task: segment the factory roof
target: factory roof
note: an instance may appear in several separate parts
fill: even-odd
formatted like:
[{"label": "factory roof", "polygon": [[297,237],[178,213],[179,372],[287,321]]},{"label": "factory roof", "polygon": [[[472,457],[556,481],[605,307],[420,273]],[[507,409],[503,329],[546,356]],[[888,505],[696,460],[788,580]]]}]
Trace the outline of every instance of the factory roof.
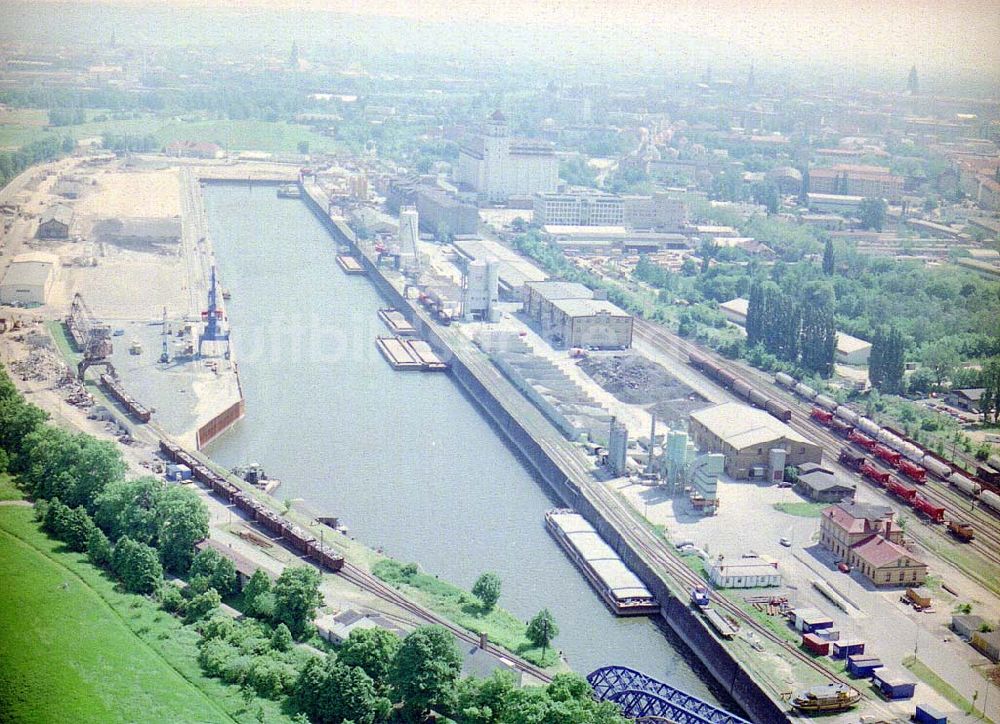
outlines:
[{"label": "factory roof", "polygon": [[836,342],[836,351],[842,354],[849,354],[865,350],[871,348],[871,343],[844,333],[838,331]]},{"label": "factory roof", "polygon": [[73,212],[71,208],[63,204],[54,204],[46,209],[40,216],[39,223],[44,224],[52,221],[56,221],[67,226],[71,223],[73,216]]},{"label": "factory roof", "polygon": [[567,299],[593,299],[593,291],[581,284],[575,282],[555,281],[532,281],[525,284],[529,289],[548,301]]},{"label": "factory roof", "polygon": [[601,237],[602,238],[624,238],[627,234],[625,226],[607,225],[569,225],[547,224],[542,227],[543,233],[555,236]]},{"label": "factory roof", "polygon": [[5,286],[31,286],[44,285],[48,280],[54,266],[51,262],[31,261],[16,261],[11,263],[1,283]]},{"label": "factory roof", "polygon": [[596,316],[601,314],[605,314],[615,317],[625,318],[630,317],[628,313],[607,300],[570,298],[551,300],[552,306],[567,316],[575,318]]},{"label": "factory roof", "polygon": [[730,402],[690,413],[690,417],[713,432],[717,436],[737,450],[765,444],[782,439],[808,444],[812,442],[766,412],[740,403]]}]

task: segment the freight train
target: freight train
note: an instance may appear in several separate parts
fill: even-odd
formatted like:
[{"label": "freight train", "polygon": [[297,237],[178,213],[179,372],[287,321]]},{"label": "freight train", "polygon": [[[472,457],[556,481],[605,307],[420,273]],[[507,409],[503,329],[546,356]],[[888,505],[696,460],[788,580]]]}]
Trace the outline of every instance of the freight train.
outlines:
[{"label": "freight train", "polygon": [[723,369],[701,355],[689,353],[689,363],[723,386],[742,398],[747,400],[754,406],[764,410],[773,416],[786,423],[790,421],[792,416],[792,410],[776,399],[768,396],[742,379]]},{"label": "freight train", "polygon": [[272,510],[221,475],[214,472],[181,447],[173,443],[164,440],[160,442],[160,452],[172,462],[185,465],[191,469],[193,477],[220,497],[236,506],[269,532],[284,539],[293,549],[317,562],[320,566],[334,572],[340,571],[344,563],[343,557],[332,548],[322,543],[303,529]]},{"label": "freight train", "polygon": [[814,405],[810,417],[889,464],[916,483],[924,484],[929,473],[946,482],[971,498],[978,499],[983,506],[1000,515],[1000,485],[970,475],[954,467],[938,455],[907,437],[904,433],[887,426],[881,426],[853,410],[784,373],[777,373],[774,378],[777,384]]},{"label": "freight train", "polygon": [[128,394],[116,379],[109,374],[103,373],[100,377],[100,384],[107,392],[123,406],[130,415],[141,422],[145,423],[149,422],[151,415],[151,411]]}]

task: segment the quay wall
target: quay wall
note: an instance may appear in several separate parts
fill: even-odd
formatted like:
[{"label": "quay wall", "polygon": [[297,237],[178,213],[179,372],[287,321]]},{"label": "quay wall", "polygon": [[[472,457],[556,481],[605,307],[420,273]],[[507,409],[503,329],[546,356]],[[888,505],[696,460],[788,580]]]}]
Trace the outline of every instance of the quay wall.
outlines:
[{"label": "quay wall", "polygon": [[241,392],[240,399],[197,429],[196,434],[196,449],[201,450],[214,440],[220,436],[245,415],[245,402]]},{"label": "quay wall", "polygon": [[667,623],[698,657],[717,681],[747,713],[752,721],[766,724],[789,721],[782,707],[763,690],[733,657],[690,606],[683,592],[678,596],[663,579],[624,538],[562,468],[558,461],[539,443],[507,409],[502,402],[447,344],[436,325],[428,322],[402,293],[385,278],[373,262],[357,245],[355,236],[346,223],[330,218],[325,209],[304,188],[302,198],[337,242],[349,245],[377,289],[395,307],[406,314],[421,335],[450,366],[454,378],[525,458],[556,495],[591,523],[661,603],[661,612]]}]

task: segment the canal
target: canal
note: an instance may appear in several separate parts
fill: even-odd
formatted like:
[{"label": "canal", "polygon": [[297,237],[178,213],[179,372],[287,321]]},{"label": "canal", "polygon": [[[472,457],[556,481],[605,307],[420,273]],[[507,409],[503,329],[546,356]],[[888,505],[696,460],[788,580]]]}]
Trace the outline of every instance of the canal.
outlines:
[{"label": "canal", "polygon": [[246,418],[207,450],[211,456],[226,467],[259,461],[268,474],[283,480],[277,498],[302,498],[312,511],[342,518],[355,538],[400,560],[417,562],[423,569],[468,589],[482,571],[496,571],[504,582],[500,605],[526,620],[543,607],[551,609],[561,631],[555,643],[575,670],[584,674],[605,664],[627,664],[715,703],[723,695],[709,688],[710,676],[676,639],[668,638],[648,619],[615,619],[543,527],[543,513],[556,504],[530,470],[447,374],[393,372],[377,352],[373,339],[386,331],[375,314],[384,303],[366,277],[346,277],[335,263],[333,241],[302,201],[276,198],[274,186],[205,186],[206,212],[223,285],[233,294],[228,307],[246,402]]}]

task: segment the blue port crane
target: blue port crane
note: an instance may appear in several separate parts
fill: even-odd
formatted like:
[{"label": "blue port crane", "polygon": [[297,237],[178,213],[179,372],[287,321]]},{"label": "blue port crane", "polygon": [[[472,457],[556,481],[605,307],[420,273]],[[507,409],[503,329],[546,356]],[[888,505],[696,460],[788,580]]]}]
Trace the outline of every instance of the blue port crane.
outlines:
[{"label": "blue port crane", "polygon": [[198,355],[202,355],[202,346],[204,342],[217,342],[222,341],[227,343],[226,356],[229,352],[228,348],[229,334],[228,330],[223,330],[222,326],[223,316],[223,311],[218,304],[218,290],[215,265],[211,269],[211,275],[208,296],[208,310],[202,312],[202,318],[205,323],[205,327],[199,336]]}]

